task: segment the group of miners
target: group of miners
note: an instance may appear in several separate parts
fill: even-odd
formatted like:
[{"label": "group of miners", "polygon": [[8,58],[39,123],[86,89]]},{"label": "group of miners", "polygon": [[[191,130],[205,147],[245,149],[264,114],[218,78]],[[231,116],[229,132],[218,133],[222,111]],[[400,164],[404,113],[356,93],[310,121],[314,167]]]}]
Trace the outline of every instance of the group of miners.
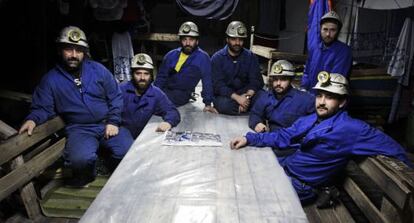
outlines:
[{"label": "group of miners", "polygon": [[181,46],[168,52],[165,56],[156,74],[153,60],[145,53],[136,54],[131,61],[131,80],[120,84],[115,79],[111,72],[101,64],[89,58],[89,46],[85,33],[79,28],[72,26],[64,28],[57,39],[59,62],[42,78],[33,95],[31,110],[19,132],[31,135],[35,127],[58,115],[64,120],[67,139],[63,157],[67,168],[73,173],[65,182],[68,186],[83,187],[95,179],[96,171],[97,150],[101,147],[108,149],[112,152],[110,167],[115,168],[153,115],[159,115],[163,119],[155,131],[166,131],[179,124],[180,114],[177,108],[190,102],[194,97],[195,88],[201,79],[202,85],[201,95],[204,106],[203,111],[228,115],[249,115],[249,127],[254,131],[230,141],[231,149],[239,149],[245,146],[272,147],[281,165],[303,203],[316,199],[318,188],[333,186],[335,177],[343,170],[350,158],[354,156],[368,156],[380,154],[396,158],[411,166],[402,147],[389,136],[361,121],[351,118],[346,111],[349,93],[348,78],[352,62],[351,48],[337,39],[342,25],[340,18],[334,11],[330,11],[320,19],[320,45],[309,50],[306,64],[300,87],[294,87],[292,83],[296,76],[294,65],[286,60],[277,60],[268,72],[266,90],[261,73],[257,56],[243,46],[248,33],[245,25],[239,21],[230,22],[226,30],[226,45],[210,57],[199,45],[200,31],[194,22],[186,22],[181,25],[178,32]]}]

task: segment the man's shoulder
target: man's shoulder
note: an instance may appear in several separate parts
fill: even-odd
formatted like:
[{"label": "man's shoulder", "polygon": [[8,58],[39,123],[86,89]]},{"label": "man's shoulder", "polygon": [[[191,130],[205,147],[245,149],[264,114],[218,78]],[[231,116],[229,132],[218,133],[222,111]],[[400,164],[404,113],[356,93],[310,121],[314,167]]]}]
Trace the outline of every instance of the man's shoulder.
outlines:
[{"label": "man's shoulder", "polygon": [[128,90],[134,90],[134,87],[132,83],[130,82],[132,81],[125,81],[127,82],[123,82],[119,84],[119,86],[122,91],[122,92],[126,92]]},{"label": "man's shoulder", "polygon": [[309,92],[300,90],[295,88],[292,88],[292,90],[296,97],[306,100],[314,100],[315,97],[311,94]]},{"label": "man's shoulder", "polygon": [[169,58],[170,57],[179,55],[181,51],[181,48],[179,47],[174,49],[173,49],[167,52],[167,55],[166,53],[165,58]]},{"label": "man's shoulder", "polygon": [[341,41],[337,40],[334,42],[336,48],[338,48],[344,50],[351,51],[351,47]]},{"label": "man's shoulder", "polygon": [[96,61],[89,59],[88,59],[83,62],[84,66],[90,67],[94,68],[107,70],[107,68],[102,64]]},{"label": "man's shoulder", "polygon": [[220,49],[213,54],[212,59],[222,57],[227,55],[226,47],[224,47]]},{"label": "man's shoulder", "polygon": [[343,129],[347,131],[351,131],[356,132],[364,128],[371,128],[368,123],[365,122],[361,120],[354,118],[353,118],[345,111],[344,111],[339,114],[337,119],[335,120],[336,126]]},{"label": "man's shoulder", "polygon": [[197,52],[201,55],[206,57],[210,58],[209,54],[205,51],[199,47],[198,47],[196,51]]}]

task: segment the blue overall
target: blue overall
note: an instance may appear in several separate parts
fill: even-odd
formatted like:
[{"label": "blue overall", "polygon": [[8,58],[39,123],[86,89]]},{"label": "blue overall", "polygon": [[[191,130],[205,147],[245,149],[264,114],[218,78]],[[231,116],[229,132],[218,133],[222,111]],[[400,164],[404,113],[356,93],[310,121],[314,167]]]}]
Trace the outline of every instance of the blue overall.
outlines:
[{"label": "blue overall", "polygon": [[131,81],[120,85],[123,95],[124,103],[124,107],[122,113],[122,126],[125,126],[131,133],[135,139],[141,132],[152,116],[153,114],[162,116],[163,120],[169,123],[173,127],[177,125],[180,121],[180,115],[178,111],[174,105],[162,91],[157,87],[151,84],[143,95],[139,96],[135,93],[135,87]]},{"label": "blue overall", "polygon": [[279,163],[283,166],[286,172],[292,179],[292,183],[302,202],[308,201],[316,197],[312,189],[322,186],[332,185],[334,177],[345,168],[349,160],[354,156],[364,156],[383,155],[396,158],[411,166],[406,156],[403,148],[391,138],[382,132],[359,120],[351,118],[346,111],[341,110],[333,116],[318,123],[316,113],[300,118],[289,128],[283,128],[275,132],[265,133],[247,133],[246,137],[249,145],[261,147],[270,146],[282,149],[297,148],[296,152],[289,156],[279,159]]},{"label": "blue overall", "polygon": [[266,124],[267,120],[271,131],[275,131],[280,128],[285,128],[290,126],[300,117],[305,116],[314,112],[315,110],[315,98],[310,94],[306,92],[301,91],[291,87],[285,95],[279,100],[277,98],[273,90],[266,91],[262,91],[259,95],[254,105],[251,109],[249,119],[249,127],[254,130],[256,125],[260,123]]},{"label": "blue overall", "polygon": [[77,184],[82,185],[93,180],[95,176],[95,162],[97,157],[96,153],[99,146],[101,146],[112,151],[112,156],[114,165],[120,161],[127,152],[133,141],[132,137],[127,129],[120,127],[119,134],[108,139],[104,139],[105,128],[106,124],[111,124],[119,126],[121,122],[122,96],[121,92],[112,74],[102,65],[91,60],[85,59],[82,65],[81,78],[82,84],[79,88],[75,85],[73,76],[68,73],[59,65],[52,69],[44,76],[34,92],[31,109],[31,113],[27,116],[26,120],[32,120],[38,125],[57,115],[61,116],[66,124],[65,129],[67,137],[66,145],[64,151],[65,166],[71,168]]},{"label": "blue overall", "polygon": [[[215,96],[214,105],[218,112],[224,114],[235,115],[239,114],[239,105],[235,100],[231,99],[231,95],[235,93],[240,95],[246,93],[249,89],[258,92],[264,85],[259,66],[258,59],[251,51],[243,48],[239,56],[235,58],[231,57],[228,52],[228,46],[226,46],[214,54],[211,59],[214,95]],[[257,97],[257,93],[252,99],[251,105],[253,105]]]},{"label": "blue overall", "polygon": [[348,78],[351,70],[352,62],[352,52],[351,48],[347,45],[341,42],[336,40],[327,49],[324,45],[322,41],[319,46],[314,48],[309,51],[305,68],[301,83],[301,87],[309,91],[313,94],[317,94],[312,88],[316,85],[317,81],[317,76],[320,71],[326,71],[332,73],[338,73]]},{"label": "blue overall", "polygon": [[178,61],[181,51],[181,47],[171,51],[166,54],[160,67],[154,83],[154,85],[160,88],[176,106],[181,106],[187,104],[191,97],[191,95],[199,81],[202,80],[202,90],[201,95],[203,99],[203,103],[210,106],[213,101],[213,95],[211,75],[211,62],[208,54],[198,47],[192,52],[182,66],[179,72],[175,72],[175,67]]}]

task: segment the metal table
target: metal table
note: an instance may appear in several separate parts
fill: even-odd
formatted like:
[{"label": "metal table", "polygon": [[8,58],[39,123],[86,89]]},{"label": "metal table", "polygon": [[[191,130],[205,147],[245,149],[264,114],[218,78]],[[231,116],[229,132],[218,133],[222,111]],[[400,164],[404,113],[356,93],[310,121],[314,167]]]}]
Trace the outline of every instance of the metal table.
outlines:
[{"label": "metal table", "polygon": [[248,223],[257,222],[307,222],[306,216],[302,208],[299,200],[291,184],[270,148],[258,148],[249,147],[235,151],[230,149],[229,140],[235,136],[245,134],[248,130],[248,116],[229,116],[205,113],[201,111],[201,106],[195,103],[184,106],[179,109],[183,120],[174,130],[188,130],[220,134],[223,143],[223,147],[207,147],[165,146],[161,145],[164,135],[155,131],[157,124],[162,120],[158,117],[153,117],[133,145],[100,193],[79,222],[89,223],[94,222],[127,222],[184,223],[188,222],[199,223],[221,222],[226,223],[244,222]]}]

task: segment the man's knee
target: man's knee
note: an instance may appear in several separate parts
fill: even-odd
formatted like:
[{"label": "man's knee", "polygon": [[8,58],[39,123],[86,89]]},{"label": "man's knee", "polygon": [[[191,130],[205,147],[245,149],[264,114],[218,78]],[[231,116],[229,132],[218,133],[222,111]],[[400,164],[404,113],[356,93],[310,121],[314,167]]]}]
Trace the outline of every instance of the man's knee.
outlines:
[{"label": "man's knee", "polygon": [[133,143],[133,138],[129,131],[125,128],[120,126],[119,130],[119,134],[111,138],[108,143],[107,147],[111,150],[112,154],[112,157],[116,159],[122,159],[128,151],[131,146]]},{"label": "man's knee", "polygon": [[218,112],[222,114],[235,115],[239,114],[238,111],[238,105],[232,99],[224,97],[217,97],[214,101],[214,106]]}]

